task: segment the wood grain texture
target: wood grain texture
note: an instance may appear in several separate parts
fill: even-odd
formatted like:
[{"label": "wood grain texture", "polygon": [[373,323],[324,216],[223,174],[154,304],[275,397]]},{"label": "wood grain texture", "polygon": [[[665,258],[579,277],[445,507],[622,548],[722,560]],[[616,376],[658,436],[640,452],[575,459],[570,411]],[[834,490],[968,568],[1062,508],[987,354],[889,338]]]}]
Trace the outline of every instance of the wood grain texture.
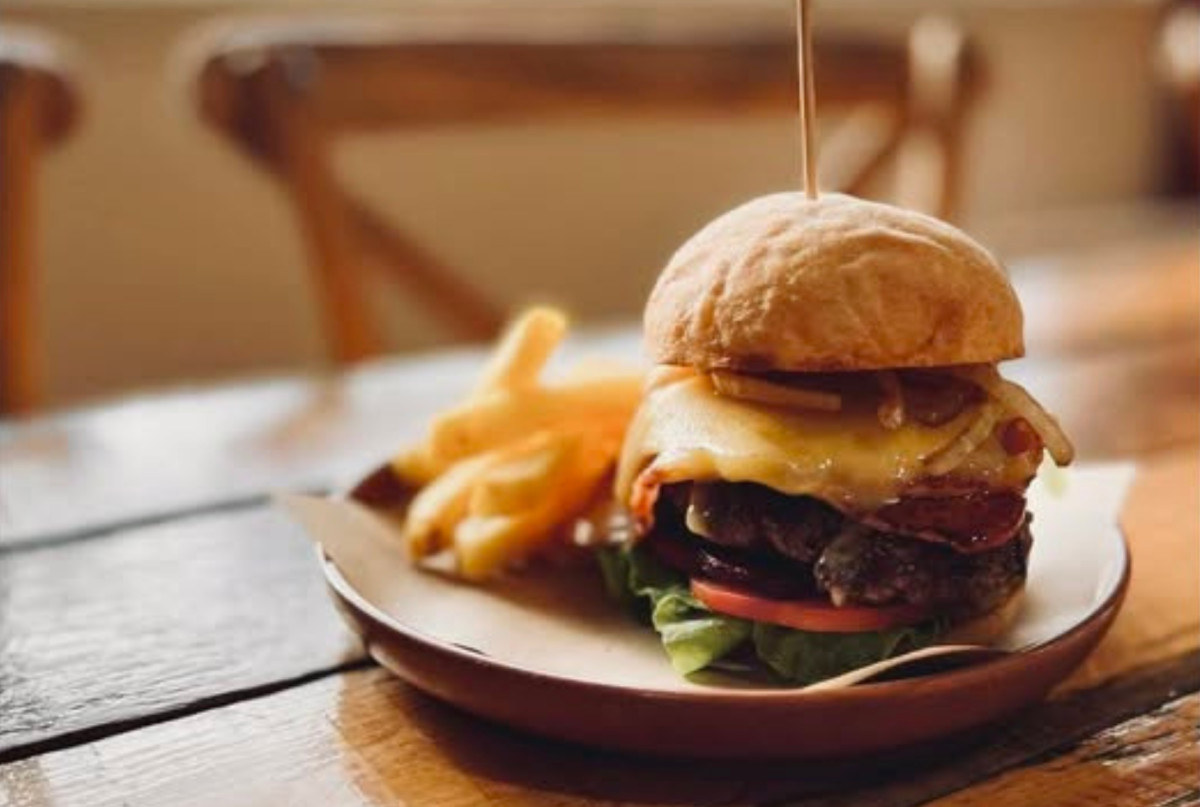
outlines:
[{"label": "wood grain texture", "polygon": [[935,750],[925,766],[905,771],[894,781],[867,794],[849,792],[833,798],[779,801],[800,807],[914,807],[1022,767],[1057,758],[1098,733],[1159,708],[1161,704],[1200,689],[1200,670],[1188,654],[1091,690],[1077,692],[1068,697],[1048,703],[955,744],[946,745],[940,757]]},{"label": "wood grain texture", "polygon": [[[205,46],[198,73],[199,104],[206,117],[242,147],[269,154],[269,145],[256,132],[254,111],[230,83],[258,67],[251,59],[291,53],[321,66],[305,87],[312,106],[332,128],[352,129],[565,118],[584,119],[642,116],[718,115],[790,111],[796,106],[795,42],[791,26],[762,21],[754,8],[719,20],[701,8],[689,15],[560,14],[551,19],[508,11],[502,19],[467,13],[454,20],[424,18],[389,22],[265,21],[219,32]],[[818,39],[818,95],[836,106],[868,100],[893,109],[906,104],[910,64],[903,44],[846,35]],[[978,65],[971,60],[969,81],[978,81]]]},{"label": "wood grain texture", "polygon": [[[1184,337],[1195,339],[1200,335],[1200,237],[1191,228],[1187,231],[1159,224],[1159,231],[1130,240],[1089,246],[1055,258],[1018,262],[1011,270],[1026,316],[1026,336],[1031,355],[1092,353]],[[1193,211],[1192,221],[1200,211]]]},{"label": "wood grain texture", "polygon": [[1200,747],[1197,726],[1200,721],[1200,694],[1188,695],[1088,738],[1066,754],[1015,770],[932,803],[936,807],[994,807],[1035,804],[1050,807],[1089,807],[1102,804],[1111,807],[1181,807],[1200,803]]},{"label": "wood grain texture", "polygon": [[199,707],[212,698],[221,699],[329,671],[363,657],[358,643],[329,606],[310,543],[284,515],[268,509],[248,513],[213,515],[126,532],[99,540],[0,553],[0,760],[27,753],[38,744]]},{"label": "wood grain texture", "polygon": [[1200,519],[1200,452],[1194,447],[1147,458],[1123,509],[1121,523],[1131,550],[1133,566],[1129,593],[1124,608],[1107,637],[1074,676],[1065,683],[1063,691],[1091,687],[1134,670],[1200,647]]},{"label": "wood grain texture", "polygon": [[[210,706],[205,699],[250,697],[257,690],[322,673],[361,658],[357,645],[337,621],[323,591],[308,544],[282,515],[264,511],[216,515],[131,531],[99,540],[0,552],[0,648],[0,714],[0,759],[32,753],[39,743],[78,743],[88,731],[110,732],[163,715]],[[1124,521],[1135,555],[1135,579],[1124,612],[1107,640],[1057,699],[1066,702],[1114,679],[1200,648],[1196,601],[1200,598],[1199,529],[1189,519],[1200,499],[1200,459],[1190,450],[1155,459],[1139,479]]]},{"label": "wood grain texture", "polygon": [[1195,670],[1184,676],[1176,664],[1060,701],[979,734],[909,753],[837,763],[722,763],[644,759],[554,743],[484,723],[423,696],[380,669],[353,672],[178,720],[0,767],[0,795],[14,807],[233,805],[417,805],[788,804],[835,807],[907,807],[960,789],[1076,743],[1113,724],[1155,708],[1168,699],[1174,686],[1200,687]]},{"label": "wood grain texture", "polygon": [[1191,336],[1092,354],[1023,359],[1006,365],[1003,374],[1027,387],[1044,406],[1057,417],[1077,447],[1081,460],[1106,459],[1144,455],[1200,441],[1200,340]]},{"label": "wood grain texture", "polygon": [[415,437],[434,412],[469,389],[484,352],[456,351],[362,368],[350,374],[322,379],[278,379],[139,397],[73,413],[0,426],[0,545],[103,529],[132,520],[160,517],[185,509],[256,498],[274,490],[333,486],[348,481]]}]

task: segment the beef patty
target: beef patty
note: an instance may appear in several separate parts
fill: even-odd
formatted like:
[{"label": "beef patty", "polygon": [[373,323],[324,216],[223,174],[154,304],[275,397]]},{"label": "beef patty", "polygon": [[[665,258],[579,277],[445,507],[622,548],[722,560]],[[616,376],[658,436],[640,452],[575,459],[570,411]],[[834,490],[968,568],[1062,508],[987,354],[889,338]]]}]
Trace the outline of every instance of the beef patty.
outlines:
[{"label": "beef patty", "polygon": [[1012,538],[983,551],[959,552],[949,545],[873,528],[849,519],[836,509],[813,497],[785,495],[753,483],[682,483],[663,487],[656,509],[655,545],[665,560],[695,576],[706,577],[742,586],[768,596],[796,597],[806,593],[826,593],[835,603],[873,605],[909,603],[951,612],[974,613],[990,610],[1016,591],[1024,581],[1031,538],[1021,498],[1021,522]]}]

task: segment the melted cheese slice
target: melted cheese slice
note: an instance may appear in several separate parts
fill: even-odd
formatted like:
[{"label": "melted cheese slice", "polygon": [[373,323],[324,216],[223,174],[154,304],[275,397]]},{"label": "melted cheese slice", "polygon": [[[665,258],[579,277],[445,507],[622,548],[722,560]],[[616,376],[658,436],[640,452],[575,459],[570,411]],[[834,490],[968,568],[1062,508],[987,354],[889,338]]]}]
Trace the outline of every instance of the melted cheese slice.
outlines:
[{"label": "melted cheese slice", "polygon": [[[955,418],[936,428],[912,422],[892,431],[882,427],[872,405],[850,402],[840,412],[825,412],[779,408],[717,395],[706,376],[696,376],[650,391],[631,424],[618,470],[617,494],[642,516],[647,516],[660,485],[685,481],[757,482],[789,495],[811,495],[846,511],[867,512],[897,498],[929,476],[924,471],[925,459],[956,439],[978,415],[978,407],[968,407]],[[1023,488],[1035,470],[1029,456],[1009,457],[993,435],[948,476],[975,486]]]}]

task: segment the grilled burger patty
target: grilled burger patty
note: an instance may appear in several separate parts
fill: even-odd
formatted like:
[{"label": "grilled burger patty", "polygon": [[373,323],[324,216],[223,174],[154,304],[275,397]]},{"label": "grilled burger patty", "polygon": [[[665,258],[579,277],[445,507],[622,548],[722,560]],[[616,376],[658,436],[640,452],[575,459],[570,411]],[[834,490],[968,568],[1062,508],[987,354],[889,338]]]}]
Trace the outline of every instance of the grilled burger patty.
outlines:
[{"label": "grilled burger patty", "polygon": [[850,527],[829,544],[815,565],[814,576],[819,589],[828,592],[833,602],[878,605],[902,602],[962,613],[981,613],[998,606],[1019,588],[1025,579],[1032,538],[1026,522],[1014,538],[998,548],[970,555],[959,553],[947,547],[903,536],[875,533],[865,528]]},{"label": "grilled burger patty", "polygon": [[[788,496],[752,482],[665,485],[656,506],[654,534],[651,545],[665,560],[692,575],[738,585],[767,596],[791,597],[824,592],[836,603],[872,605],[907,603],[969,614],[989,610],[1010,596],[1024,581],[1031,540],[1023,498],[1019,497],[1019,522],[1002,543],[980,551],[960,552],[946,544],[875,529],[850,519],[832,507],[813,497]],[[984,506],[963,496],[963,512],[1010,520],[1012,506]]]}]

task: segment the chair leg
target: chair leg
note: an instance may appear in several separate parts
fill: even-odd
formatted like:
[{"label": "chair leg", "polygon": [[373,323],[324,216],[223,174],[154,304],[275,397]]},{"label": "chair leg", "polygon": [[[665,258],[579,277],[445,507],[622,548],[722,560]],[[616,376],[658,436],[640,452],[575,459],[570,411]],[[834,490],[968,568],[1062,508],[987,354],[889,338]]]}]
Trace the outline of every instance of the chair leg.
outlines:
[{"label": "chair leg", "polygon": [[295,94],[305,91],[284,63],[289,54],[284,54],[268,64],[256,78],[258,99],[264,124],[273,128],[271,140],[278,145],[278,169],[282,180],[293,187],[291,196],[296,205],[318,283],[321,288],[324,325],[335,360],[339,363],[350,363],[381,353],[383,343],[366,304],[366,296],[362,287],[363,272],[355,252],[350,218],[332,175],[327,136],[319,123],[305,113]]},{"label": "chair leg", "polygon": [[36,265],[37,217],[35,169],[38,155],[38,100],[36,88],[26,75],[12,69],[0,77],[0,234],[0,413],[9,414],[29,411],[39,403],[40,391],[36,354],[35,269]]},{"label": "chair leg", "polygon": [[504,318],[501,311],[440,261],[402,233],[395,230],[362,203],[347,198],[344,203],[356,228],[364,250],[378,258],[374,265],[428,304],[461,336],[475,340],[490,340],[500,333]]},{"label": "chair leg", "polygon": [[964,148],[963,132],[969,106],[976,96],[979,82],[973,53],[962,30],[950,20],[936,14],[919,20],[912,30],[909,42],[909,109],[913,124],[913,142],[906,146],[912,171],[901,173],[902,182],[897,189],[898,196],[906,201],[915,202],[914,194],[923,188],[929,198],[920,198],[919,205],[945,220],[954,220],[960,213],[962,152]]}]

